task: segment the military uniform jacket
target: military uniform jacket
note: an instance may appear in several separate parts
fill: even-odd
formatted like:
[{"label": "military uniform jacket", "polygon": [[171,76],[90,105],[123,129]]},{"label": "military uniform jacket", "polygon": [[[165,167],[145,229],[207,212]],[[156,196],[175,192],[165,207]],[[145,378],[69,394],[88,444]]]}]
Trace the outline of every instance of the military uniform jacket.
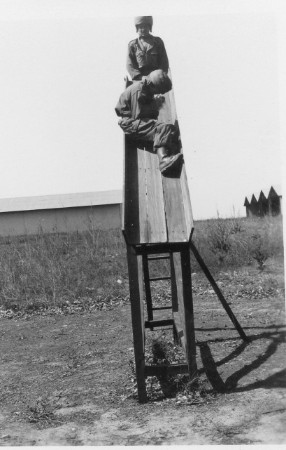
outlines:
[{"label": "military uniform jacket", "polygon": [[128,45],[127,66],[127,70],[130,75],[132,80],[140,80],[142,77],[147,75],[154,70],[161,69],[166,72],[168,72],[169,64],[168,59],[163,40],[159,37],[152,36],[151,34],[149,38],[150,42],[147,49],[143,47],[142,43],[141,43],[139,38],[132,40]]},{"label": "military uniform jacket", "polygon": [[157,119],[158,115],[158,108],[155,100],[153,97],[149,103],[143,103],[140,101],[140,97],[144,88],[144,80],[139,82],[135,82],[126,89],[121,95],[115,109],[117,115],[124,118],[129,118],[134,120],[139,119]]}]

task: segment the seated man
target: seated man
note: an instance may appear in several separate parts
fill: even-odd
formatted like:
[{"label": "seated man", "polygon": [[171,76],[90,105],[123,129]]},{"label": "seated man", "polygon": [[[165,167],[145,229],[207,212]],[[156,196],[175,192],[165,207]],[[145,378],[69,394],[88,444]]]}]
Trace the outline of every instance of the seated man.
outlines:
[{"label": "seated man", "polygon": [[161,68],[164,72],[168,72],[169,64],[168,59],[163,40],[159,37],[156,37],[151,34],[153,24],[153,20],[152,16],[140,16],[135,18],[135,26],[138,34],[138,38],[131,41],[128,45],[127,66],[127,70],[132,80],[140,80],[145,76],[149,75],[150,72]]},{"label": "seated man", "polygon": [[[152,142],[154,151],[157,152],[159,159],[159,168],[162,174],[168,175],[182,163],[183,156],[182,153],[178,153],[179,146],[178,139],[178,130],[173,124],[159,122],[157,119],[159,114],[157,105],[154,94],[163,94],[172,89],[172,82],[166,73],[161,70],[157,70],[152,72],[142,81],[135,82],[122,93],[115,109],[116,113],[120,118],[118,122],[125,134],[135,141]],[[174,147],[176,153],[174,155]]]}]

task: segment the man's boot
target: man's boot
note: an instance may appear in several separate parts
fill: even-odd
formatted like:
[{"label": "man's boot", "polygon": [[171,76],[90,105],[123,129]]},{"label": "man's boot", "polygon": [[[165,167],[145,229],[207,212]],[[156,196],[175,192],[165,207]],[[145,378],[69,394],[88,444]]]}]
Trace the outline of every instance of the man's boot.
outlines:
[{"label": "man's boot", "polygon": [[161,147],[157,149],[157,154],[159,158],[159,168],[162,174],[166,175],[170,174],[173,170],[177,169],[182,163],[183,158],[183,154],[181,153],[174,154],[169,156],[168,153],[168,149],[165,147]]}]

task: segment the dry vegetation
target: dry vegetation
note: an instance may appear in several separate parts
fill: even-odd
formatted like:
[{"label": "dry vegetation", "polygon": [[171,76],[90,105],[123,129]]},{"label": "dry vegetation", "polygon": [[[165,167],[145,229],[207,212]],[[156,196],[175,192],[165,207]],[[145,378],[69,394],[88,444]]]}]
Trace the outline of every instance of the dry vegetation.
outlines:
[{"label": "dry vegetation", "polygon": [[[58,234],[46,235],[42,233],[34,236],[3,238],[0,243],[0,315],[12,316],[47,311],[51,313],[72,313],[79,310],[106,309],[128,301],[128,280],[125,243],[120,230],[107,231],[91,229],[88,233]],[[283,258],[282,217],[271,218],[267,217],[262,219],[247,219],[243,218],[225,219],[215,219],[195,222],[194,242],[213,274],[226,268],[235,268],[253,264],[261,271],[272,257]],[[192,265],[194,273],[200,270],[194,259]],[[152,270],[163,272],[168,269],[162,263],[161,267]]]}]

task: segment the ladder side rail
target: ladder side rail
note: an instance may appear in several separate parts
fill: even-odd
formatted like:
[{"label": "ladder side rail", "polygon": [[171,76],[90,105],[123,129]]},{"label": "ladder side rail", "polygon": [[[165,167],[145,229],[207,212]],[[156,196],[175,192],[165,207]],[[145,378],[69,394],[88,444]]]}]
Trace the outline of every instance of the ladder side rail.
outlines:
[{"label": "ladder side rail", "polygon": [[144,281],[145,289],[145,294],[147,311],[148,321],[152,321],[153,319],[153,314],[152,301],[151,290],[150,279],[147,254],[142,256],[143,264]]}]

